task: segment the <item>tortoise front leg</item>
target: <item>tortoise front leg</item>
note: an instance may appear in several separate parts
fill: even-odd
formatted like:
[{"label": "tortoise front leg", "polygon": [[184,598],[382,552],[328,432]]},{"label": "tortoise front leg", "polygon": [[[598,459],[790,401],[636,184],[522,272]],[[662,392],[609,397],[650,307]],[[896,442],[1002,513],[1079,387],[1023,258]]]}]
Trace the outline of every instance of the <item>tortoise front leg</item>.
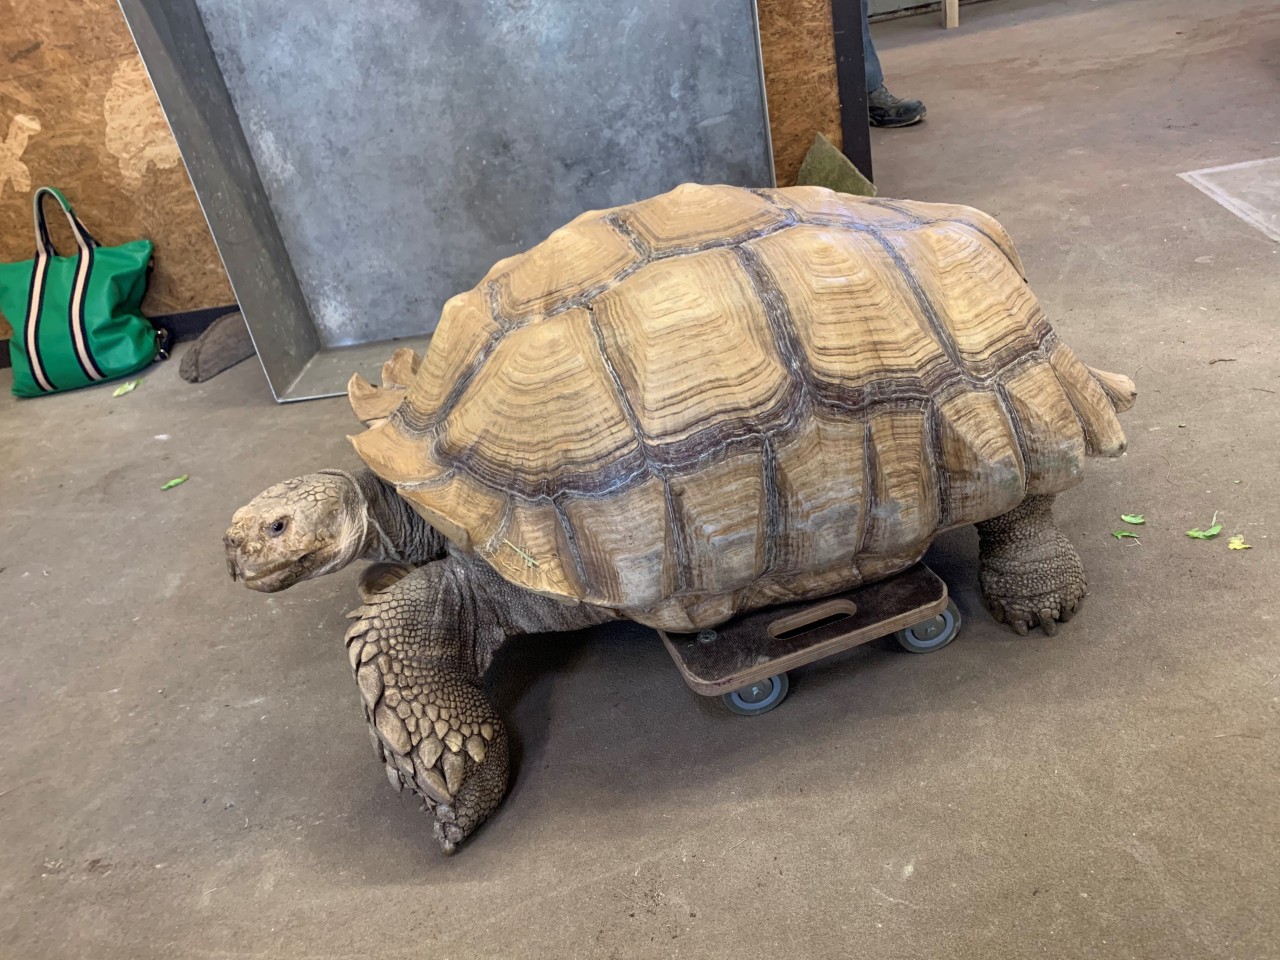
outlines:
[{"label": "tortoise front leg", "polygon": [[349,657],[361,694],[376,749],[395,788],[407,786],[423,799],[435,817],[434,834],[447,854],[482,823],[504,798],[508,778],[508,743],[505,728],[480,686],[481,665],[487,664],[506,636],[495,624],[477,623],[476,607],[465,576],[458,576],[450,558],[414,570],[349,615],[357,620],[346,634]]},{"label": "tortoise front leg", "polygon": [[998,621],[1008,623],[1020,636],[1039,623],[1047,635],[1055,635],[1057,621],[1068,621],[1079,607],[1087,588],[1083,565],[1076,550],[1054,524],[1052,514],[1053,496],[1029,496],[1013,511],[977,525],[980,547],[980,581],[985,604]]},{"label": "tortoise front leg", "polygon": [[486,819],[504,797],[508,779],[508,742],[505,727],[481,688],[480,678],[500,646],[511,636],[574,630],[611,620],[613,615],[578,603],[564,603],[514,587],[482,561],[456,554],[413,570],[378,593],[367,592],[367,603],[350,614],[357,621],[346,634],[349,655],[379,756],[397,790],[407,785],[424,800],[435,816],[434,834],[448,854]]}]

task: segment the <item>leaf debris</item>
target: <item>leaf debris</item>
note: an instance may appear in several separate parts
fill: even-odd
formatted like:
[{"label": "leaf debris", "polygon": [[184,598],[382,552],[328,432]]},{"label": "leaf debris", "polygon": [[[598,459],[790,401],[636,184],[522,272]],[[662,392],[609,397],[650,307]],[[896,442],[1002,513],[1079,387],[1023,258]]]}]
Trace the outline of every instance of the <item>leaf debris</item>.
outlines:
[{"label": "leaf debris", "polygon": [[122,384],[115,389],[112,394],[112,398],[117,398],[125,395],[131,392],[139,386],[140,380],[135,379]]},{"label": "leaf debris", "polygon": [[528,567],[539,567],[539,561],[519,546],[504,538],[503,542],[514,550],[525,562]]},{"label": "leaf debris", "polygon": [[1186,531],[1186,536],[1194,539],[1205,540],[1213,539],[1222,531],[1222,524],[1217,521],[1217,516],[1215,511],[1210,526],[1206,529],[1194,529]]},{"label": "leaf debris", "polygon": [[1118,540],[1131,539],[1138,541],[1138,535],[1130,531],[1124,530],[1116,530],[1110,534]]},{"label": "leaf debris", "polygon": [[1234,550],[1241,550],[1252,549],[1251,545],[1245,543],[1243,534],[1238,534],[1231,537],[1228,542],[1229,549]]},{"label": "leaf debris", "polygon": [[1119,518],[1124,522],[1133,525],[1141,525],[1145,524],[1145,518],[1143,514],[1124,514]]},{"label": "leaf debris", "polygon": [[183,484],[189,480],[189,475],[181,475],[163,484],[161,488],[163,490],[168,490]]}]

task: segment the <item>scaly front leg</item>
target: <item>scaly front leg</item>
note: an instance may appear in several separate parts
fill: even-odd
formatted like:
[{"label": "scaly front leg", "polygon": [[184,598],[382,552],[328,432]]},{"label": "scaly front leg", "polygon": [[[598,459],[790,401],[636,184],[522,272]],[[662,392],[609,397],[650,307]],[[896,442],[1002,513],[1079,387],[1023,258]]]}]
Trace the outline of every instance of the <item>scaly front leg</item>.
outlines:
[{"label": "scaly front leg", "polygon": [[568,604],[530,593],[508,583],[483,561],[453,554],[412,571],[350,614],[357,621],[346,634],[348,651],[379,756],[398,790],[406,785],[422,797],[435,816],[435,835],[448,854],[486,819],[502,800],[508,781],[508,743],[505,728],[481,689],[480,678],[500,646],[509,636],[574,630],[613,619],[609,613],[580,604]]},{"label": "scaly front leg", "polygon": [[497,807],[505,793],[508,776],[507,733],[480,686],[480,665],[486,664],[506,636],[495,623],[477,623],[476,606],[465,578],[448,558],[417,569],[349,615],[357,620],[346,634],[348,651],[378,754],[385,764],[390,781],[399,789],[406,785],[420,795],[435,817],[434,834],[448,854]]}]

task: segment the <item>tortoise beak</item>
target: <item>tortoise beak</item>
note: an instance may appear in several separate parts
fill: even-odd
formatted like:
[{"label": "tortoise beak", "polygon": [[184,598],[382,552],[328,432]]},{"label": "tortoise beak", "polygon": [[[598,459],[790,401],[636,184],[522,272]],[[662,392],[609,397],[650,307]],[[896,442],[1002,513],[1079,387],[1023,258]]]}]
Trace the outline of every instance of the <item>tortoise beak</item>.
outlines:
[{"label": "tortoise beak", "polygon": [[227,532],[223,539],[228,571],[233,583],[241,578],[238,560],[238,550],[243,541],[234,535],[234,529]]}]

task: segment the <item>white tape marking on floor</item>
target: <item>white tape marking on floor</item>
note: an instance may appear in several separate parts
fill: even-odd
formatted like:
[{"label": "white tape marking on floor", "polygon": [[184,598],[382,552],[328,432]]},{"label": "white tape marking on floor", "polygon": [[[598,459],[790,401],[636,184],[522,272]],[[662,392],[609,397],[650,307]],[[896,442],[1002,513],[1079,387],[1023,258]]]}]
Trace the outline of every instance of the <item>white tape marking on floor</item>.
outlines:
[{"label": "white tape marking on floor", "polygon": [[1280,156],[1180,173],[1178,177],[1191,184],[1273,240],[1280,242]]}]

